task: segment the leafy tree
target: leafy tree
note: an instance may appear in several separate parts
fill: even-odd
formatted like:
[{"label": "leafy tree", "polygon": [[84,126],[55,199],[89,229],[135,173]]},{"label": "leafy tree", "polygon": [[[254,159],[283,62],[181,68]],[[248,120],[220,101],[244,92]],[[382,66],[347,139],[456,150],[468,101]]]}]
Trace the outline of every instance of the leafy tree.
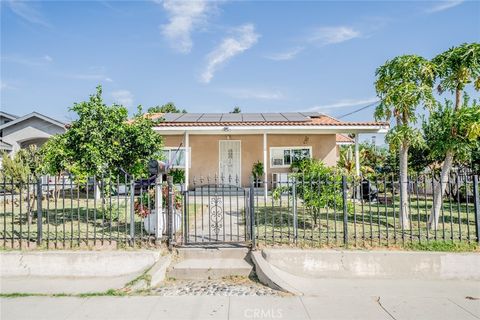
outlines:
[{"label": "leafy tree", "polygon": [[[409,156],[408,160],[409,166],[409,175],[418,175],[424,172],[426,168],[430,168],[430,172],[435,170],[436,159],[433,158],[429,149],[428,142],[421,145],[412,146],[409,150]],[[425,136],[423,133],[423,138],[425,141]]]},{"label": "leafy tree", "polygon": [[[478,140],[480,137],[480,105],[475,102],[469,104],[467,96],[460,109],[455,110],[452,101],[446,100],[444,104],[440,104],[430,115],[429,121],[424,124],[425,135],[433,157],[440,158],[451,152],[455,157],[445,159],[443,164],[440,179],[435,186],[434,203],[429,221],[430,227],[434,228],[438,227],[440,211],[442,202],[442,196],[446,190],[446,186],[450,172],[450,168],[445,169],[445,163],[448,161],[467,162],[472,160],[472,156],[474,152],[478,147]],[[439,192],[438,196],[436,192]]]},{"label": "leafy tree", "polygon": [[[296,190],[297,194],[302,200],[313,216],[315,227],[318,227],[320,208],[341,208],[343,201],[341,190],[341,176],[335,172],[335,168],[326,166],[321,160],[313,159],[305,159],[294,162],[291,167],[293,172],[292,176],[296,178],[299,183],[296,184]],[[351,204],[348,206],[350,211]]]},{"label": "leafy tree", "polygon": [[[360,170],[363,176],[368,176],[377,173],[381,173],[381,166],[384,162],[386,158],[386,149],[376,147],[373,143],[364,142],[359,145],[359,157],[361,160],[361,165]],[[337,163],[337,167],[341,169],[345,174],[351,175],[355,175],[355,163],[353,147],[349,145],[350,146],[341,146],[340,151],[339,159]]]},{"label": "leafy tree", "polygon": [[5,181],[6,189],[12,192],[19,192],[22,194],[22,198],[26,196],[29,189],[29,196],[27,200],[28,223],[32,223],[32,214],[35,197],[34,198],[35,193],[34,192],[36,181],[40,176],[41,171],[39,169],[42,162],[42,157],[38,148],[34,145],[30,145],[28,148],[20,149],[11,157],[5,152],[2,156],[2,169],[0,172],[1,180]]},{"label": "leafy tree", "polygon": [[20,149],[12,156],[6,153],[2,153],[2,169],[0,172],[3,181],[4,179],[6,182],[13,181],[17,190],[19,190],[19,186],[25,184],[30,181],[35,181],[40,175],[40,171],[39,169],[42,162],[42,157],[38,149],[35,145],[31,145],[26,148]]},{"label": "leafy tree", "polygon": [[236,106],[234,108],[230,113],[241,113],[241,111],[240,107]]},{"label": "leafy tree", "polygon": [[341,170],[346,174],[354,176],[355,172],[355,160],[352,148],[351,146],[342,146],[341,145],[340,150],[339,158],[337,162],[337,167]]},{"label": "leafy tree", "polygon": [[66,135],[59,134],[61,135],[55,135],[47,140],[42,146],[40,150],[43,160],[41,167],[42,172],[58,176],[68,171],[69,165],[68,161],[71,157],[67,154],[69,151],[66,147]]},{"label": "leafy tree", "polygon": [[388,61],[376,70],[376,78],[375,86],[377,94],[381,101],[375,112],[376,119],[383,119],[389,121],[394,118],[394,124],[387,134],[386,139],[393,150],[398,150],[399,155],[400,187],[401,204],[400,209],[400,223],[403,228],[409,228],[408,195],[408,151],[411,146],[421,144],[423,138],[418,130],[411,125],[417,122],[416,108],[420,105],[431,106],[434,102],[432,89],[435,77],[435,69],[433,64],[427,60],[417,55],[403,55]]},{"label": "leafy tree", "polygon": [[146,111],[149,113],[186,113],[188,112],[184,109],[181,109],[177,108],[173,102],[169,102],[161,106],[157,105],[158,106],[151,107]]},{"label": "leafy tree", "polygon": [[[464,90],[467,85],[473,82],[476,90],[480,90],[480,44],[476,43],[471,43],[454,47],[435,57],[432,61],[436,66],[440,82],[438,89],[440,93],[447,91],[455,94],[455,104],[453,108],[451,104],[442,105],[437,103],[438,110],[433,113],[432,123],[429,130],[438,130],[438,136],[436,132],[430,136],[437,142],[432,147],[432,152],[438,156],[444,156],[440,177],[440,182],[435,185],[434,192],[434,201],[431,214],[429,220],[429,227],[436,229],[438,226],[438,222],[442,203],[442,199],[446,189],[446,182],[450,173],[455,157],[463,158],[466,145],[470,144],[470,140],[476,139],[475,135],[479,130],[480,125],[479,122],[468,123],[469,120],[475,120],[475,117],[466,115],[462,108],[462,95]],[[472,135],[468,142],[463,140],[459,130],[459,126],[469,127]],[[441,137],[443,140],[439,142],[438,137]],[[476,113],[471,109],[467,113],[471,112]],[[462,119],[460,115],[467,117]]]},{"label": "leafy tree", "polygon": [[473,171],[474,173],[479,174],[480,174],[480,138],[478,139],[477,140],[476,147],[473,149],[472,154],[472,158],[469,166]]},{"label": "leafy tree", "polygon": [[[53,138],[41,149],[44,156],[44,163],[43,168],[46,173],[57,175],[63,171],[67,171],[73,174],[78,181],[82,180],[88,177],[97,177],[97,181],[102,177],[123,176],[124,171],[136,176],[146,176],[147,161],[152,158],[159,158],[162,145],[162,137],[153,130],[153,123],[151,119],[142,115],[140,107],[133,120],[129,121],[127,109],[120,105],[107,106],[102,102],[102,87],[98,86],[96,94],[90,96],[89,101],[74,104],[70,109],[78,115],[78,119],[72,122],[66,132]],[[99,191],[97,186],[95,195],[99,197]]]}]

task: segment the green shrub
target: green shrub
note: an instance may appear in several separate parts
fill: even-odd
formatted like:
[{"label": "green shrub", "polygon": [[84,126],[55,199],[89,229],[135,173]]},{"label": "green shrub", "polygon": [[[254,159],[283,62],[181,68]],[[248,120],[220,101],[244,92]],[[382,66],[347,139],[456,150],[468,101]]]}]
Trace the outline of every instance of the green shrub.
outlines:
[{"label": "green shrub", "polygon": [[336,174],[334,168],[328,167],[320,160],[312,159],[304,159],[297,162],[292,165],[292,170],[297,172],[292,175],[296,180],[296,190],[297,194],[304,202],[307,207],[320,208],[337,208],[342,206],[342,183],[341,176]]},{"label": "green shrub", "polygon": [[170,171],[170,175],[172,176],[174,185],[175,184],[183,184],[185,181],[185,171],[182,169],[173,169],[171,170]]}]

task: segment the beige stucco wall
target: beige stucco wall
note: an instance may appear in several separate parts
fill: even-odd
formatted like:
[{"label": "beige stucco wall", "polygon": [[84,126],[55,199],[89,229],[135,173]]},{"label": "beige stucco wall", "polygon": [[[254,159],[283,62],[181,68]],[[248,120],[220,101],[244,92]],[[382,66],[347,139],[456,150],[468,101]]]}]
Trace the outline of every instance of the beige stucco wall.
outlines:
[{"label": "beige stucco wall", "polygon": [[[248,185],[253,164],[258,161],[263,162],[263,135],[195,135],[189,134],[189,142],[191,149],[190,185],[192,186],[193,178],[197,176],[197,183],[200,176],[206,177],[208,175],[213,176],[219,172],[219,140],[241,140],[241,182],[243,186]],[[270,168],[270,147],[288,147],[311,146],[314,159],[322,159],[326,164],[331,166],[335,165],[337,161],[336,144],[335,134],[325,134],[321,135],[317,134],[307,135],[303,134],[299,135],[289,134],[269,134],[267,138],[267,162],[268,180],[271,181],[271,173],[280,172],[289,172],[289,168]],[[183,135],[168,135],[164,136],[164,147],[178,147],[183,141],[183,146],[185,146]]]}]

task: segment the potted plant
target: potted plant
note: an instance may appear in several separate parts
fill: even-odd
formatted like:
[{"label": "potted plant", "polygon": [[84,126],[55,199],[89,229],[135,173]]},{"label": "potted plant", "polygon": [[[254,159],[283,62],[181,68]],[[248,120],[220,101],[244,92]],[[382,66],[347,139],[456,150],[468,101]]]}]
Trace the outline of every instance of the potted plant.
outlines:
[{"label": "potted plant", "polygon": [[[145,231],[149,234],[155,234],[157,227],[157,219],[159,221],[159,230],[161,230],[161,234],[166,233],[167,227],[167,209],[168,187],[165,183],[162,187],[162,216],[159,220],[157,217],[157,211],[155,207],[155,188],[150,189],[135,200],[134,207],[135,213],[142,218]],[[181,217],[182,197],[176,188],[174,188],[174,202],[173,209],[174,207],[173,224],[174,224],[173,231],[174,233],[181,229]]]},{"label": "potted plant", "polygon": [[261,185],[261,177],[263,176],[264,168],[263,163],[259,161],[258,161],[253,165],[252,170],[252,175],[254,179],[254,186],[256,187],[260,187]]}]

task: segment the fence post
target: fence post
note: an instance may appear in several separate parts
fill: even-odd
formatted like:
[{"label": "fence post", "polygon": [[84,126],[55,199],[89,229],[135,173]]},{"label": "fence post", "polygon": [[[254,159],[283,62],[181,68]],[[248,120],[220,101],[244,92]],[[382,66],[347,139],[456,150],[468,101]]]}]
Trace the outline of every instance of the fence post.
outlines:
[{"label": "fence post", "polygon": [[175,198],[173,187],[173,179],[172,175],[167,177],[168,189],[168,202],[167,200],[168,205],[167,216],[168,226],[167,231],[168,229],[168,246],[169,250],[173,250],[174,235],[173,237],[174,231],[173,224],[174,216],[173,218],[174,212],[174,196]]},{"label": "fence post", "polygon": [[296,178],[292,176],[292,200],[293,220],[293,225],[294,239],[294,243],[297,243],[298,233],[298,215],[297,208],[296,189]]},{"label": "fence post", "polygon": [[134,179],[135,178],[131,177],[130,188],[130,240],[134,245],[135,241],[135,215],[134,211],[135,191],[135,186]]},{"label": "fence post", "polygon": [[163,220],[163,213],[162,192],[162,182],[163,184],[162,178],[163,178],[162,174],[158,174],[155,180],[155,208],[157,216],[156,218],[155,225],[156,223],[155,232],[155,244],[162,236],[162,231],[160,228],[160,222],[162,218]]},{"label": "fence post", "polygon": [[254,180],[252,177],[251,181],[249,195],[249,207],[250,229],[250,233],[252,244],[252,249],[256,249],[256,244],[255,223],[255,218],[254,201],[255,193],[254,184]]},{"label": "fence post", "polygon": [[342,178],[342,185],[343,205],[343,229],[344,243],[347,248],[348,246],[348,219],[347,198],[347,179],[345,175],[343,175]]},{"label": "fence post", "polygon": [[187,244],[188,242],[188,232],[187,225],[188,221],[187,217],[188,213],[188,198],[189,194],[188,189],[184,189],[184,185],[182,185],[183,206],[182,215],[182,224],[183,240],[183,244]]},{"label": "fence post", "polygon": [[42,227],[42,196],[43,198],[42,189],[42,180],[40,176],[37,180],[37,244],[39,247],[42,243],[42,236],[43,232]]},{"label": "fence post", "polygon": [[476,233],[477,243],[479,243],[480,245],[480,203],[478,186],[479,182],[478,175],[474,175],[473,178],[473,186],[474,206],[475,219]]}]

